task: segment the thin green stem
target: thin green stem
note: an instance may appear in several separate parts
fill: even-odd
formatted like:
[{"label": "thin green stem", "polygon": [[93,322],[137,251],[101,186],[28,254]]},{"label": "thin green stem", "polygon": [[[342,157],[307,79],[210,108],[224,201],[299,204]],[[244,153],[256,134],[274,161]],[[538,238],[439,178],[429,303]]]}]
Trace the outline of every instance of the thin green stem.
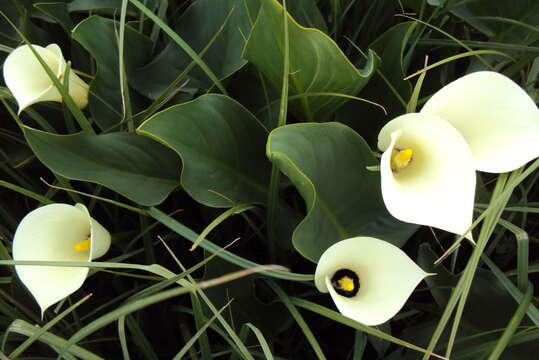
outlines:
[{"label": "thin green stem", "polygon": [[129,90],[129,87],[127,82],[124,58],[124,46],[126,19],[127,8],[128,0],[122,0],[120,19],[120,27],[118,37],[118,50],[120,87],[120,91],[122,100],[123,114],[122,122],[127,121],[128,131],[133,132],[134,128]]},{"label": "thin green stem", "polygon": [[[276,256],[275,251],[276,233],[278,208],[279,206],[279,193],[280,171],[276,164],[273,162],[268,192],[267,227],[269,252],[270,256],[270,261],[273,262]],[[288,16],[286,5],[286,0],[283,0],[283,26],[284,40],[283,69],[281,97],[278,122],[277,127],[285,126],[286,122],[288,102],[289,72],[290,72],[289,53]]]}]

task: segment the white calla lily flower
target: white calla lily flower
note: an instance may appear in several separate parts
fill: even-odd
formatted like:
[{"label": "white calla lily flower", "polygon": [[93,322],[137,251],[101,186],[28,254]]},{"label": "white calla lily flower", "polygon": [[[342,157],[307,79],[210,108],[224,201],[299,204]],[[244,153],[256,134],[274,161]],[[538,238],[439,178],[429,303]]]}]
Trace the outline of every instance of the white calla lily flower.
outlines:
[{"label": "white calla lily flower", "polygon": [[[3,68],[4,78],[7,86],[10,90],[17,101],[19,108],[19,113],[29,106],[38,102],[49,101],[62,102],[62,96],[28,45],[24,45],[17,48],[10,53],[6,59]],[[62,82],[66,67],[66,61],[59,46],[55,44],[51,44],[46,47],[42,47],[37,45],[32,45],[37,52],[48,66]],[[89,86],[71,70],[69,74],[69,93],[78,107],[83,108],[87,106],[88,102],[88,92]]]},{"label": "white calla lily flower", "polygon": [[338,310],[345,316],[369,326],[378,325],[385,322],[395,315],[402,307],[420,281],[431,274],[425,272],[418,266],[399,248],[385,241],[370,237],[356,237],[340,241],[328,248],[322,255],[318,263],[315,274],[315,285],[320,292],[329,292]]},{"label": "white calla lily flower", "polygon": [[421,113],[435,115],[442,118],[452,124],[463,136],[471,149],[474,159],[475,168],[480,171],[495,173],[509,172],[518,168],[539,156],[539,111],[533,100],[528,96],[526,92],[510,79],[499,73],[487,71],[481,71],[466,75],[448,84],[442,88],[429,99],[422,108]]},{"label": "white calla lily flower", "polygon": [[[40,261],[90,261],[103,255],[107,252],[110,246],[110,234],[106,229],[90,216],[85,206],[81,204],[72,205],[57,203],[43,206],[27,214],[20,223],[15,233],[13,243],[13,260]],[[43,314],[48,307],[76,291],[81,287],[89,272],[89,267],[71,267],[20,265],[15,267],[18,276],[34,297],[39,305]]]},{"label": "white calla lily flower", "polygon": [[383,151],[380,168],[382,193],[385,205],[392,216],[406,222],[431,226],[471,238],[471,233],[467,232],[472,223],[476,178],[472,153],[465,139],[453,126],[443,119],[433,115],[420,113],[409,113],[396,118],[385,125],[379,133],[378,148]]}]

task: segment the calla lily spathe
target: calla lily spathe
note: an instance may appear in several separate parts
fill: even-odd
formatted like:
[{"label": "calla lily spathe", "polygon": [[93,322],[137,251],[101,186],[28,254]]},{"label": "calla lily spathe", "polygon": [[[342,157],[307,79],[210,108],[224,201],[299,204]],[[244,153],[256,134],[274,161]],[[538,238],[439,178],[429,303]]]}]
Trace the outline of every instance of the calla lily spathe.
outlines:
[{"label": "calla lily spathe", "polygon": [[385,241],[370,237],[356,237],[340,241],[328,248],[322,255],[318,263],[315,274],[315,283],[318,290],[322,292],[329,292],[337,308],[343,315],[369,326],[378,325],[387,321],[399,311],[420,281],[429,275],[420,268],[399,248]]},{"label": "calla lily spathe", "polygon": [[[384,126],[379,135],[378,147],[384,151],[380,164],[382,195],[387,209],[394,217],[406,222],[431,226],[461,235],[465,234],[472,223],[476,177],[472,154],[463,136],[448,122],[436,116],[427,114],[409,113],[396,118]],[[394,164],[400,151],[413,151],[407,165],[399,167]]]},{"label": "calla lily spathe", "polygon": [[476,170],[496,173],[511,171],[539,156],[539,111],[531,98],[516,84],[505,76],[494,72],[483,71],[467,75],[445,86],[430,98],[419,113],[406,114],[391,121],[383,127],[378,136],[378,148],[382,150],[381,171],[382,194],[388,211],[396,218],[407,222],[431,226],[471,238],[471,233],[465,231],[472,225]]},{"label": "calla lily spathe", "polygon": [[[106,229],[90,216],[85,206],[81,204],[72,205],[57,203],[43,206],[27,214],[22,220],[17,228],[13,242],[13,259],[30,261],[90,261],[103,255],[107,252],[110,246],[110,234]],[[39,305],[43,314],[48,307],[76,291],[81,287],[88,274],[89,268],[85,267],[69,267],[20,265],[15,267],[18,276],[34,297]]]},{"label": "calla lily spathe", "polygon": [[[19,113],[29,106],[38,102],[49,101],[62,102],[62,96],[28,45],[24,45],[17,48],[10,53],[6,59],[3,68],[4,78],[7,86],[10,90],[15,98],[19,106]],[[66,68],[66,61],[59,46],[55,44],[51,44],[46,47],[42,47],[37,45],[32,45],[33,47],[56,76],[63,82],[63,78]],[[78,107],[83,108],[87,106],[88,102],[88,85],[82,80],[71,70],[69,74],[69,93]]]},{"label": "calla lily spathe", "polygon": [[512,171],[520,167],[539,156],[539,110],[534,102],[526,92],[510,79],[499,73],[488,71],[481,71],[467,75],[456,80],[443,87],[429,99],[421,110],[421,114],[429,114],[438,116],[449,122],[453,126],[463,135],[472,151],[476,170],[493,173],[502,173]]}]

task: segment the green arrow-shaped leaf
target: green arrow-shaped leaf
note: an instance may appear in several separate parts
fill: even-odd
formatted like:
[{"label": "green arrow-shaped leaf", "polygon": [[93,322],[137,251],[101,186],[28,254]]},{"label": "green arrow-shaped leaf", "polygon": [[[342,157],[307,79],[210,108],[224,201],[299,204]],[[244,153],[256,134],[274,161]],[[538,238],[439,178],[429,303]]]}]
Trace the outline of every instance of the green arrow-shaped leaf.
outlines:
[{"label": "green arrow-shaped leaf", "polygon": [[132,133],[113,133],[102,135],[92,135],[85,133],[79,133],[71,135],[55,135],[24,126],[24,133],[28,143],[40,161],[52,171],[70,179],[86,181],[101,184],[115,191],[140,205],[151,206],[159,204],[179,185],[179,174],[180,162],[175,153],[162,145],[148,138]]},{"label": "green arrow-shaped leaf", "polygon": [[[290,64],[289,95],[299,97],[290,103],[291,109],[298,118],[310,121],[322,121],[348,99],[330,94],[338,94],[355,95],[368,81],[374,71],[375,65],[375,53],[369,52],[367,64],[362,71],[358,70],[346,57],[334,41],[321,31],[317,29],[302,27],[287,13],[289,44],[289,60]],[[273,87],[277,90],[281,91],[284,53],[283,7],[275,0],[261,0],[262,6],[250,37],[244,51],[244,56],[258,68]]]},{"label": "green arrow-shaped leaf", "polygon": [[219,207],[229,207],[241,203],[265,202],[270,169],[270,165],[265,156],[264,147],[267,136],[266,131],[254,116],[240,104],[227,96],[208,94],[189,102],[171,107],[155,115],[142,124],[137,130],[138,133],[152,137],[173,149],[181,156],[183,163],[181,182],[185,190],[197,201],[208,206]]},{"label": "green arrow-shaped leaf", "polygon": [[390,216],[385,208],[381,195],[379,173],[367,170],[366,166],[376,165],[376,160],[366,142],[350,128],[340,123],[306,123],[285,126],[272,131],[268,140],[267,149],[268,156],[292,182],[305,200],[307,207],[307,215],[295,230],[293,237],[293,245],[302,255],[313,261],[317,261],[322,253],[332,244],[349,237],[362,235],[378,237],[401,247],[417,226],[400,222]]}]

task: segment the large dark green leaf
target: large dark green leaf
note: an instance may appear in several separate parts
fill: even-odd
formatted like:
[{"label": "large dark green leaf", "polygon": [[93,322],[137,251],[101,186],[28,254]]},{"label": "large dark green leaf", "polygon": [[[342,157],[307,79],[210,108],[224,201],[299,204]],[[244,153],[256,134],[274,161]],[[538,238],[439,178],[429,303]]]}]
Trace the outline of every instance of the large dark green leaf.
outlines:
[{"label": "large dark green leaf", "polygon": [[264,152],[264,147],[267,135],[265,130],[255,117],[241,105],[229,97],[209,93],[200,97],[193,101],[171,107],[155,115],[142,124],[136,131],[141,134],[150,136],[172,148],[181,156],[183,163],[181,181],[184,188],[195,200],[208,206],[219,207],[229,207],[236,203],[265,202],[270,168]]},{"label": "large dark green leaf", "polygon": [[[318,29],[306,28],[299,25],[291,16],[287,15],[289,39],[289,60],[290,64],[289,91],[289,96],[302,95],[290,103],[291,110],[299,119],[311,121],[322,121],[336,109],[348,100],[342,97],[326,95],[320,96],[320,93],[334,93],[354,95],[366,84],[373,73],[375,68],[375,57],[373,53],[369,52],[367,64],[362,71],[358,70],[346,57],[334,41]],[[283,77],[284,41],[284,26],[283,7],[275,0],[261,0],[262,7],[244,52],[244,56],[257,67],[268,81],[276,90],[280,91]]]},{"label": "large dark green leaf", "polygon": [[24,133],[28,143],[39,160],[52,171],[69,179],[87,181],[104,185],[133,201],[141,205],[150,206],[158,204],[164,200],[179,184],[179,173],[180,163],[176,154],[162,145],[148,138],[132,133],[112,133],[98,136],[81,133],[70,135],[56,135],[33,129],[28,127],[24,127]]},{"label": "large dark green leaf", "polygon": [[[205,52],[201,57],[218,78],[222,79],[228,77],[242,67],[247,62],[241,56],[245,40],[251,30],[251,23],[256,15],[259,7],[258,1],[230,0],[198,0],[189,7],[178,21],[175,31],[194,50],[198,53]],[[194,60],[175,43],[171,41],[148,65],[138,71],[132,78],[133,85],[139,92],[151,98],[155,98]],[[210,87],[213,83],[201,69],[196,66],[189,74],[191,81],[190,86]],[[204,50],[210,44],[209,48]]]},{"label": "large dark green leaf", "polygon": [[[90,86],[90,93],[89,106],[95,121],[102,129],[107,130],[118,124],[122,117],[122,101],[120,88],[117,32],[120,24],[112,20],[97,16],[91,16],[77,25],[73,31],[72,37],[82,45],[93,57],[97,64],[97,73]],[[124,44],[124,54],[125,70],[128,77],[132,76],[136,69],[148,61],[150,55],[151,43],[147,37],[126,26]],[[137,104],[136,93],[130,92],[131,104]],[[134,112],[141,109],[134,108]]]},{"label": "large dark green leaf", "polygon": [[350,128],[339,123],[308,123],[284,126],[273,131],[268,140],[267,150],[269,159],[279,167],[282,172],[288,176],[306,202],[308,213],[296,229],[293,236],[293,245],[305,257],[316,262],[322,253],[332,244],[349,237],[362,235],[378,237],[401,247],[417,226],[403,223],[392,218],[385,208],[381,196],[379,173],[367,170],[366,166],[376,165],[377,162],[368,146],[362,138]]}]

